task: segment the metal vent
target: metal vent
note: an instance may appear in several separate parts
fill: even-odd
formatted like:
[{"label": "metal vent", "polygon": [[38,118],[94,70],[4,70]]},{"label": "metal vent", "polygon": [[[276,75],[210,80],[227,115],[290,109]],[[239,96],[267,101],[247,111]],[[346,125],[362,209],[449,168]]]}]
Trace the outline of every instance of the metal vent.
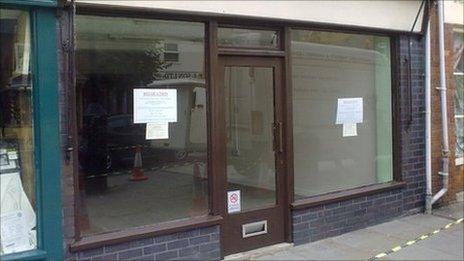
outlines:
[{"label": "metal vent", "polygon": [[244,238],[261,235],[266,234],[268,230],[267,225],[267,220],[262,220],[264,221],[261,221],[245,224],[242,225],[242,237]]}]

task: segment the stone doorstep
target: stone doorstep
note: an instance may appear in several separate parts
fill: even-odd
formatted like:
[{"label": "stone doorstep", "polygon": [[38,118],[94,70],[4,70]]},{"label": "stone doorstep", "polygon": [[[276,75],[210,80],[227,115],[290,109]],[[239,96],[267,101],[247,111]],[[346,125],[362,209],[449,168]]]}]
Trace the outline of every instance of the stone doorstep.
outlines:
[{"label": "stone doorstep", "polygon": [[260,248],[248,251],[225,256],[223,260],[252,260],[261,256],[267,255],[271,255],[275,253],[283,251],[292,247],[293,247],[293,243],[280,243],[278,244],[277,244]]}]

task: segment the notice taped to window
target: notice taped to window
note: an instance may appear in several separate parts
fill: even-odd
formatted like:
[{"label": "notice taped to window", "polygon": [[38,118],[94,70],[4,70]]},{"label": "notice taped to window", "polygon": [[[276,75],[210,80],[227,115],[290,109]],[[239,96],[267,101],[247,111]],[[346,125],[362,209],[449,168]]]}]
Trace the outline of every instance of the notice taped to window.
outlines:
[{"label": "notice taped to window", "polygon": [[346,124],[343,124],[342,130],[343,132],[342,136],[344,137],[348,137],[357,136],[357,124],[355,123],[350,123]]},{"label": "notice taped to window", "polygon": [[363,98],[339,98],[337,101],[337,107],[336,124],[344,124],[363,123]]},{"label": "notice taped to window", "polygon": [[232,191],[228,191],[227,193],[227,197],[228,213],[233,213],[242,211],[241,210],[241,203],[240,190],[236,190]]},{"label": "notice taped to window", "polygon": [[133,93],[134,119],[134,123],[158,123],[177,122],[177,89],[134,89]]},{"label": "notice taped to window", "polygon": [[146,140],[163,139],[169,139],[169,123],[167,122],[165,123],[147,123],[146,128]]},{"label": "notice taped to window", "polygon": [[19,211],[14,211],[3,214],[1,214],[1,238],[1,242],[2,252],[6,254],[20,251],[29,250],[29,243],[27,230],[25,216],[23,212],[18,210]]}]

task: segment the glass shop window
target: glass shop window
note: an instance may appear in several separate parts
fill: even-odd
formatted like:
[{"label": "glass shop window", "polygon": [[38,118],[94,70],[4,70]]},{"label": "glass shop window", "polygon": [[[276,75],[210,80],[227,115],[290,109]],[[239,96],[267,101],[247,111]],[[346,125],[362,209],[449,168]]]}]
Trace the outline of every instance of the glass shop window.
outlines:
[{"label": "glass shop window", "polygon": [[464,154],[464,60],[463,56],[464,44],[464,37],[463,28],[456,28],[454,32],[454,39],[453,62],[453,73],[455,84],[455,101],[454,106],[455,112],[456,136],[456,164],[460,165],[464,164],[463,162]]},{"label": "glass shop window", "polygon": [[295,199],[372,184],[392,181],[392,129],[390,41],[388,37],[315,31],[293,30],[291,43],[292,55],[293,101],[293,120]]},{"label": "glass shop window", "polygon": [[255,48],[274,49],[278,49],[279,45],[279,31],[270,30],[254,29],[237,28],[219,27],[218,30],[218,44],[223,47],[240,47]]},{"label": "glass shop window", "polygon": [[79,174],[80,206],[78,215],[81,233],[85,235],[101,233],[208,214],[207,136],[206,119],[206,92],[204,76],[204,24],[198,23],[130,18],[121,18],[77,15],[77,51],[76,55],[77,79],[76,99],[77,107],[77,122],[79,137]]},{"label": "glass shop window", "polygon": [[36,249],[36,217],[35,210],[36,206],[35,187],[34,150],[33,115],[33,91],[31,69],[31,41],[29,12],[10,9],[0,9],[0,126],[0,241],[0,255],[4,255],[29,250]]}]

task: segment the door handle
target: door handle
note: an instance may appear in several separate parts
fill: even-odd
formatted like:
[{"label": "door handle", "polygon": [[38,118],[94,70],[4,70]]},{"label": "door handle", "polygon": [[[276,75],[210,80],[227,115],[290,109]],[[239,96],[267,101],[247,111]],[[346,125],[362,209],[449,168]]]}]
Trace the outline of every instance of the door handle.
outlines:
[{"label": "door handle", "polygon": [[283,152],[283,126],[282,122],[278,121],[274,123],[274,151],[281,153]]}]

